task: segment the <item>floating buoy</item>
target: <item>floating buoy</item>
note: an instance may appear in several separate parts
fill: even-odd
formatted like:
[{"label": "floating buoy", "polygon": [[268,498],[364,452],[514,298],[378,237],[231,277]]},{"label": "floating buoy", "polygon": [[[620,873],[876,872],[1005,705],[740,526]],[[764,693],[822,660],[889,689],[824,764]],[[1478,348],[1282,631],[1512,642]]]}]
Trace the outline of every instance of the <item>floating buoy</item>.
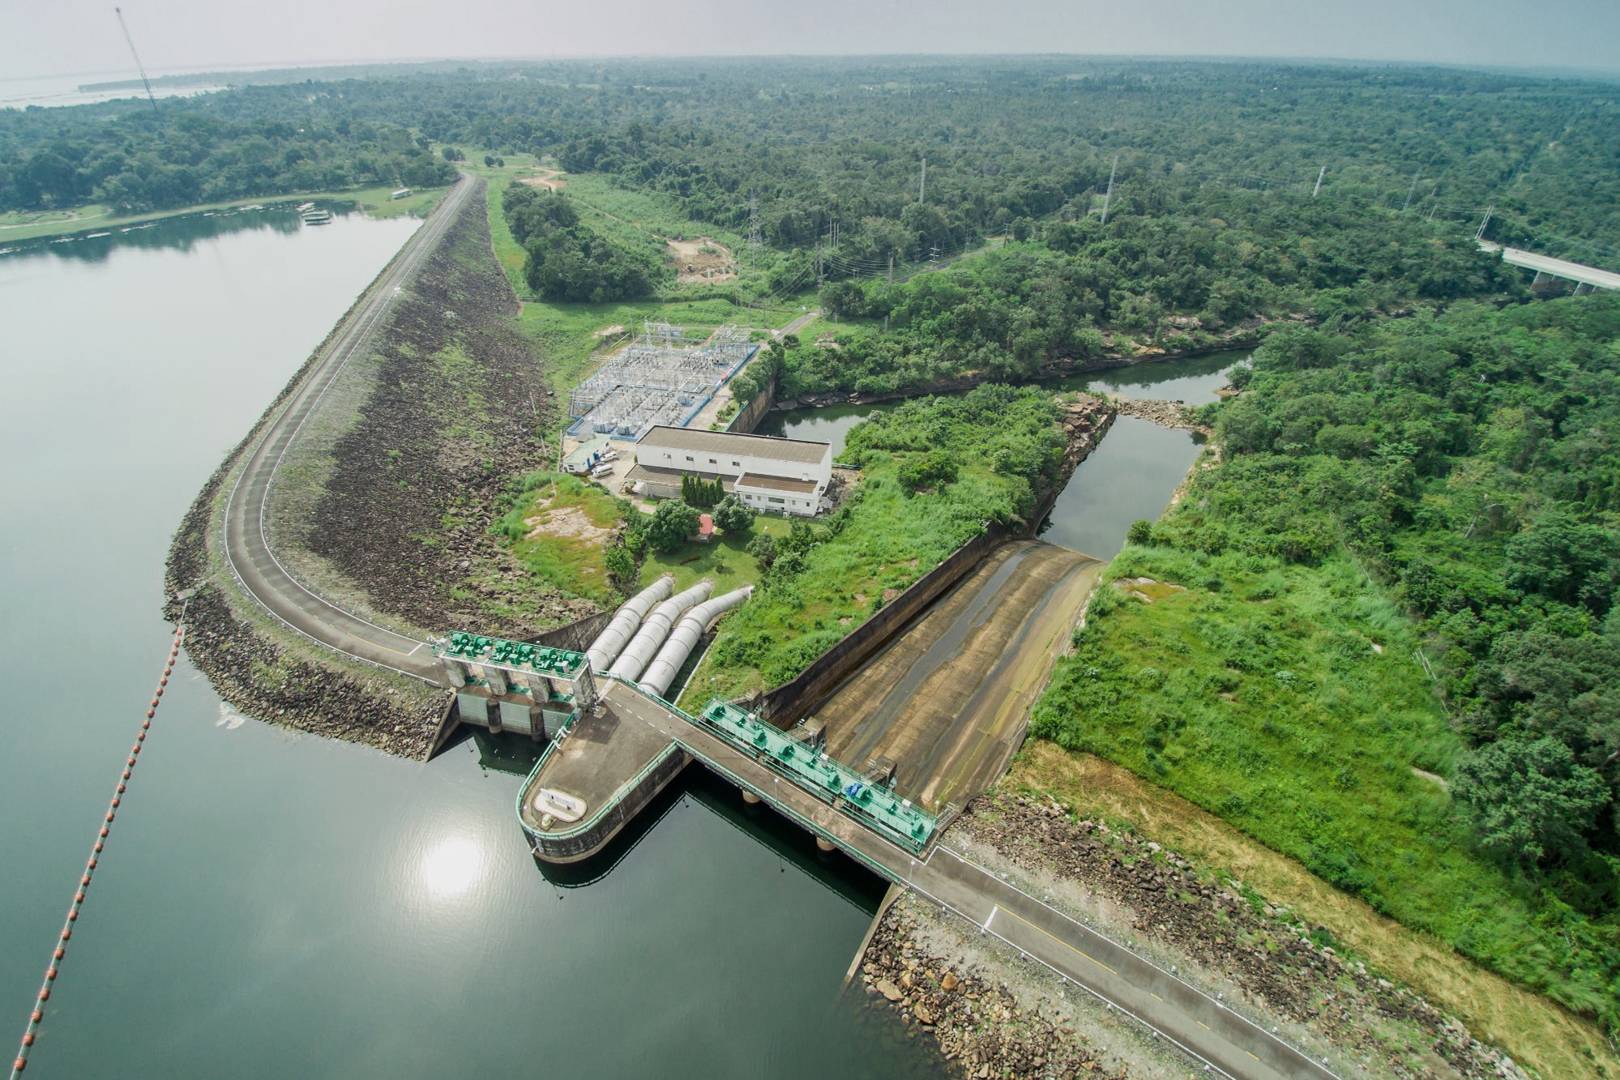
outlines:
[{"label": "floating buoy", "polygon": [[174,667],[185,628],[177,625],[169,655],[121,774],[93,846],[93,852],[89,858],[63,925],[42,985],[38,992],[36,1006],[32,1012],[29,1027],[22,1037],[20,1054],[14,1061],[13,1073],[20,1073],[26,1068],[28,1051],[36,1042],[36,1030],[44,1018],[43,1004],[49,1000],[52,985],[60,973],[59,965],[65,958],[65,943],[71,939],[73,924],[77,921],[101,853],[110,834],[110,827],[127,789],[127,785]]}]

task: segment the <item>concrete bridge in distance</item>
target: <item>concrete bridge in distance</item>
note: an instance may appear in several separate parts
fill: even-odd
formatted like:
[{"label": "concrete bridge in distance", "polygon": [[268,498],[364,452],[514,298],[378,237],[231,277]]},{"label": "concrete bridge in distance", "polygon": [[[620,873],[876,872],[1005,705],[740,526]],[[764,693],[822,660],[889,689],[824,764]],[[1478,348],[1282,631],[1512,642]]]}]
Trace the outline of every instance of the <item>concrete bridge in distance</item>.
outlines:
[{"label": "concrete bridge in distance", "polygon": [[1620,289],[1620,273],[1609,271],[1498,244],[1481,239],[1478,243],[1481,250],[1489,252],[1500,252],[1504,262],[1535,271],[1537,283],[1545,276],[1575,282],[1577,294],[1586,291]]}]

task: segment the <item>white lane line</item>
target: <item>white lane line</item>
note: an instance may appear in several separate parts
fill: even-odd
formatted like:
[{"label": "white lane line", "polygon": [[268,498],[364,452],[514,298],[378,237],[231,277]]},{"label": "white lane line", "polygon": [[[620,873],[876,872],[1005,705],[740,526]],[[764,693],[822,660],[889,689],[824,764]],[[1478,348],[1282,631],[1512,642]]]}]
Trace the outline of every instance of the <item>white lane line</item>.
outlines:
[{"label": "white lane line", "polygon": [[999,909],[998,905],[993,905],[991,911],[983,923],[982,929],[988,931],[995,915],[998,913]]}]

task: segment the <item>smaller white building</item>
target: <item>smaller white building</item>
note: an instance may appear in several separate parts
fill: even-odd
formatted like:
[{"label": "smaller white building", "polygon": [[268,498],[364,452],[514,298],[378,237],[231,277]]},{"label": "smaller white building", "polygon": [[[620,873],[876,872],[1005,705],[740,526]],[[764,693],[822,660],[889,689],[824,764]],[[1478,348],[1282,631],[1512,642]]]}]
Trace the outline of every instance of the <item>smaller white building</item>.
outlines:
[{"label": "smaller white building", "polygon": [[679,498],[684,474],[708,480],[720,479],[724,490],[755,510],[805,516],[817,513],[831,479],[832,452],[830,443],[655,425],[636,444],[636,464],[627,477],[654,498]]}]

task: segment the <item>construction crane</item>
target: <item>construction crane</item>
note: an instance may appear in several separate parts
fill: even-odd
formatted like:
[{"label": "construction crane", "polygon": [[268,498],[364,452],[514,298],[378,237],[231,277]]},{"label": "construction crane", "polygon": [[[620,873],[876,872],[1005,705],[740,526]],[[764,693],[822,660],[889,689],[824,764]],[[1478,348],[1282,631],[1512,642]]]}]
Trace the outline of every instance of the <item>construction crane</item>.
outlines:
[{"label": "construction crane", "polygon": [[155,115],[158,110],[149,81],[121,11],[120,7],[115,6],[115,11],[124,36],[132,54],[152,108]]}]

